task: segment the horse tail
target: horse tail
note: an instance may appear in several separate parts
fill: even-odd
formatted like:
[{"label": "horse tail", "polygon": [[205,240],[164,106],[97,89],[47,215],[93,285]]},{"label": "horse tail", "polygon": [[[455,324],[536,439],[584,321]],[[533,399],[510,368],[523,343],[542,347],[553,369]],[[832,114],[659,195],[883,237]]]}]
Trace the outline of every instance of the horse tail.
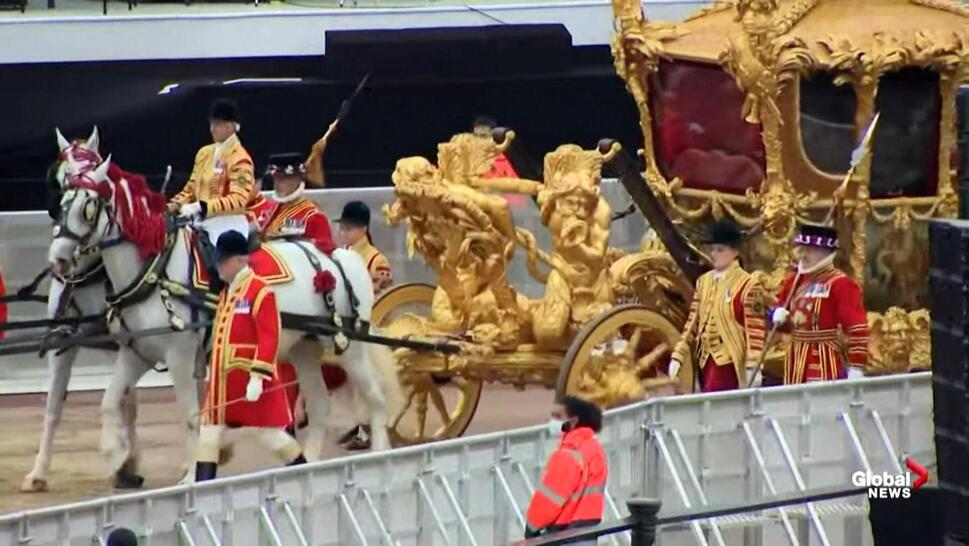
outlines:
[{"label": "horse tail", "polygon": [[365,343],[365,350],[379,381],[385,400],[385,413],[388,419],[392,422],[403,409],[405,404],[405,400],[392,350],[389,346],[371,343]]}]

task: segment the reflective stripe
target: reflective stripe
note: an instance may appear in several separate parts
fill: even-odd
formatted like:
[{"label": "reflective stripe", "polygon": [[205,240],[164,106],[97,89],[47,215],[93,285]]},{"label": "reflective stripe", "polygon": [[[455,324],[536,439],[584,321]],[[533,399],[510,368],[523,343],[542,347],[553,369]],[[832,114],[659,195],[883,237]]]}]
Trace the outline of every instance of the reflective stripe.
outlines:
[{"label": "reflective stripe", "polygon": [[595,494],[605,494],[605,485],[596,485],[594,486],[586,486],[583,490],[573,493],[571,497],[569,498],[569,502],[574,502],[586,496],[589,496]]},{"label": "reflective stripe", "polygon": [[569,448],[565,448],[564,451],[570,454],[584,470],[584,460],[582,454],[577,450]]},{"label": "reflective stripe", "polygon": [[540,483],[535,491],[542,494],[549,498],[555,505],[561,507],[565,503],[565,499],[556,493],[548,487],[544,483]]}]

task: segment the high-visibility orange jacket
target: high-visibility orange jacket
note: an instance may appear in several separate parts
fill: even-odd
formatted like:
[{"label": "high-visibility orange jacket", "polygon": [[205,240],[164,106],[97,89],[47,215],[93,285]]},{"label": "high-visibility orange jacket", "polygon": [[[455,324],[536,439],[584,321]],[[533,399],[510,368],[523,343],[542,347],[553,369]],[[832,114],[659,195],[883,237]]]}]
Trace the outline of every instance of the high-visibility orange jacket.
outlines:
[{"label": "high-visibility orange jacket", "polygon": [[527,514],[526,537],[536,536],[543,531],[553,532],[572,527],[599,524],[603,518],[605,487],[608,473],[606,456],[593,430],[587,427],[580,427],[565,433],[558,448],[550,458],[543,477],[532,498]]}]

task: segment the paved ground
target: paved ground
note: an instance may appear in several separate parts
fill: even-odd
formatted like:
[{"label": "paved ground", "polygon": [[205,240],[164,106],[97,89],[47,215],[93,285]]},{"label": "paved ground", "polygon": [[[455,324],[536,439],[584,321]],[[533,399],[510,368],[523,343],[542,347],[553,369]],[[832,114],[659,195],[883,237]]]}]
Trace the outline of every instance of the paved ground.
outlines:
[{"label": "paved ground", "polygon": [[[85,499],[110,493],[107,471],[98,452],[100,392],[70,393],[62,424],[55,441],[55,455],[49,480],[51,492],[26,494],[19,492],[21,481],[32,465],[43,422],[43,397],[39,395],[10,395],[0,397],[0,438],[0,513]],[[141,389],[139,396],[139,438],[143,451],[143,472],[147,479],[147,487],[171,486],[179,480],[182,461],[181,434],[176,423],[174,397],[170,388]],[[541,389],[518,390],[494,385],[486,389],[468,434],[487,432],[544,422],[553,397],[553,391]],[[251,440],[243,440],[236,447],[234,460],[219,471],[224,475],[236,474],[277,465],[276,461]],[[343,451],[333,445],[328,455],[339,456]]]}]

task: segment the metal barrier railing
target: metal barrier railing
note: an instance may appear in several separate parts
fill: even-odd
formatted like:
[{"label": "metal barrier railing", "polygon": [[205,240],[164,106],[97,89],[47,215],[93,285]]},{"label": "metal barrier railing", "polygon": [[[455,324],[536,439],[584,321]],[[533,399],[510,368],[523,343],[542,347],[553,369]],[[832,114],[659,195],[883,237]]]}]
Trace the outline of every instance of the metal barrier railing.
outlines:
[{"label": "metal barrier railing", "polygon": [[822,501],[865,495],[866,488],[826,488],[821,490],[804,491],[764,500],[729,504],[717,507],[704,507],[700,509],[689,509],[663,516],[658,516],[662,504],[660,500],[639,498],[629,500],[627,504],[631,516],[621,520],[578,529],[564,531],[537,538],[517,542],[512,546],[555,546],[584,541],[593,541],[599,538],[627,532],[631,534],[631,546],[653,546],[659,527],[688,522],[691,526],[702,520],[712,522],[721,517],[745,513],[775,509],[780,513],[787,506],[805,504],[809,506]]},{"label": "metal barrier railing", "polygon": [[[357,545],[414,546],[507,544],[522,537],[525,510],[548,455],[558,444],[543,425],[226,478],[189,486],[173,487],[0,516],[0,543],[40,546],[97,542],[118,524],[135,530],[149,546]],[[610,467],[605,518],[616,521],[628,515],[625,499],[651,497],[661,501],[666,509],[697,513],[736,499],[774,499],[804,493],[793,478],[791,467],[798,469],[806,492],[849,483],[852,471],[867,468],[848,433],[837,424],[846,412],[867,462],[875,472],[894,469],[885,445],[930,467],[935,459],[931,434],[931,374],[921,374],[656,399],[606,412],[601,439]],[[823,527],[832,544],[867,545],[861,538],[863,507],[825,503],[810,509],[787,508],[749,515],[712,517],[662,528],[665,545],[720,543],[714,528],[728,545],[820,544],[809,533]],[[605,538],[613,546],[631,545],[634,534],[627,528]],[[780,442],[783,437],[794,465],[789,466]],[[683,478],[676,487],[670,468]]]}]

